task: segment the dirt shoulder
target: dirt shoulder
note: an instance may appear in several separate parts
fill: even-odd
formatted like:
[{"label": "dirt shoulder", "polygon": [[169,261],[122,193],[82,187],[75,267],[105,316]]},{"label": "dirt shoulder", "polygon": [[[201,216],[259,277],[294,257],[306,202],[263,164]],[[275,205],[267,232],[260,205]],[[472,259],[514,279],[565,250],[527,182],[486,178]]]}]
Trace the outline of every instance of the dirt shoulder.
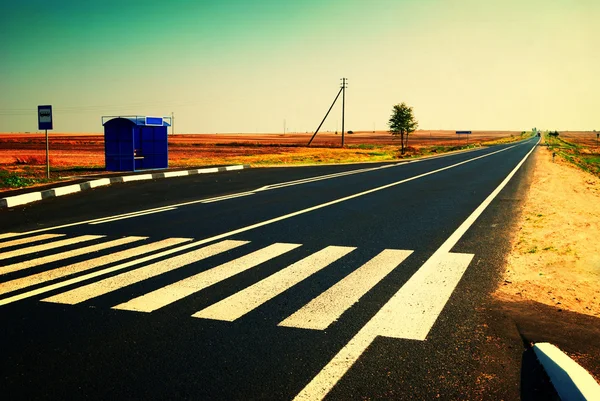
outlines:
[{"label": "dirt shoulder", "polygon": [[504,281],[495,294],[498,298],[522,301],[529,300],[573,312],[600,317],[600,213],[600,179],[577,168],[557,157],[553,163],[551,152],[543,146],[537,152],[531,187],[523,208],[518,225],[519,229],[513,240],[512,250],[508,258]]},{"label": "dirt shoulder", "polygon": [[493,296],[502,316],[508,316],[515,324],[524,342],[550,342],[555,344],[578,362],[600,381],[600,285],[600,186],[600,179],[578,168],[558,157],[552,160],[552,152],[545,147],[540,147],[534,154],[534,165],[530,190],[524,202],[512,241],[512,249],[507,258],[504,276]]}]

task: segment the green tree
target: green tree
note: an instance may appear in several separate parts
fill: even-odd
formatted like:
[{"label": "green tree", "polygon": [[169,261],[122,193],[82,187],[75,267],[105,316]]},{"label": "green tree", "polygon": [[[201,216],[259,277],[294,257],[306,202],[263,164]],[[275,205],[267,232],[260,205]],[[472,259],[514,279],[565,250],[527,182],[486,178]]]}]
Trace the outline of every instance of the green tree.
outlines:
[{"label": "green tree", "polygon": [[392,114],[388,122],[389,132],[396,138],[400,138],[401,142],[401,153],[404,154],[408,143],[408,136],[418,128],[418,121],[415,120],[413,112],[413,108],[408,106],[404,103],[393,105]]}]

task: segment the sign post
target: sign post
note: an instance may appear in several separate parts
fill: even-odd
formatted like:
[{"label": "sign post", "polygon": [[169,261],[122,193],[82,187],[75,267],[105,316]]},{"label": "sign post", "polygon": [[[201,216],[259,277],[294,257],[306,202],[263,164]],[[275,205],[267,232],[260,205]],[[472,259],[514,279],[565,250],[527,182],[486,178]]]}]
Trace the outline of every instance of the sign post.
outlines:
[{"label": "sign post", "polygon": [[50,179],[49,149],[49,144],[48,129],[53,130],[52,115],[52,105],[38,105],[38,130],[45,130],[46,146],[46,166],[47,178]]},{"label": "sign post", "polygon": [[468,146],[468,135],[469,135],[473,132],[469,131],[456,131],[457,136],[458,135],[463,134],[467,135],[466,137],[467,139],[466,142]]}]

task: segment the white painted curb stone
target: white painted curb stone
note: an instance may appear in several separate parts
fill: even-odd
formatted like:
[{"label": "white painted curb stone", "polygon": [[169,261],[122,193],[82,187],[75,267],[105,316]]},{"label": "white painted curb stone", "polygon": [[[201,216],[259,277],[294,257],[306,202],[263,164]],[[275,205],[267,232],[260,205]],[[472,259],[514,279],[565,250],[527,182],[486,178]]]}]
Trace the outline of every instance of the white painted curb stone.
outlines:
[{"label": "white painted curb stone", "polygon": [[200,174],[215,173],[219,172],[241,170],[251,167],[248,165],[234,165],[230,166],[226,166],[205,168],[189,170],[173,171],[153,173],[96,179],[78,184],[52,188],[50,189],[2,198],[0,200],[0,209],[26,204],[51,197],[61,196],[89,189],[112,184],[113,183],[138,181],[156,179],[176,177]]},{"label": "white painted curb stone", "polygon": [[552,344],[548,343],[536,343],[533,348],[536,355],[539,361],[545,370],[559,396],[562,401],[595,401],[600,400],[600,386],[588,372],[558,348]]}]

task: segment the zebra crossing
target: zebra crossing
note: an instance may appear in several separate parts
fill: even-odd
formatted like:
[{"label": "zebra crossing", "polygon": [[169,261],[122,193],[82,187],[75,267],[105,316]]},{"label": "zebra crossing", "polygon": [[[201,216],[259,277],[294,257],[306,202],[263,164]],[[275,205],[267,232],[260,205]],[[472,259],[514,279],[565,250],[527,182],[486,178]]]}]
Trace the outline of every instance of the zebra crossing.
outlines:
[{"label": "zebra crossing", "polygon": [[[0,240],[0,306],[35,297],[42,302],[75,305],[179,269],[205,259],[237,249],[243,250],[251,241],[231,240],[227,239],[208,244],[188,238],[170,238],[157,240],[136,236],[112,238],[102,235],[69,236],[65,234],[45,234],[15,239],[6,234]],[[385,249],[361,266],[357,267],[294,313],[280,322],[278,326],[317,330],[325,330],[364,295],[413,253],[409,250]],[[236,320],[353,252],[357,247],[339,246],[327,246],[291,264],[279,266],[277,271],[251,285],[192,314],[193,318],[227,321],[231,322]],[[150,313],[164,307],[303,246],[299,244],[277,242],[244,254],[181,279],[112,306],[112,309]]]}]

